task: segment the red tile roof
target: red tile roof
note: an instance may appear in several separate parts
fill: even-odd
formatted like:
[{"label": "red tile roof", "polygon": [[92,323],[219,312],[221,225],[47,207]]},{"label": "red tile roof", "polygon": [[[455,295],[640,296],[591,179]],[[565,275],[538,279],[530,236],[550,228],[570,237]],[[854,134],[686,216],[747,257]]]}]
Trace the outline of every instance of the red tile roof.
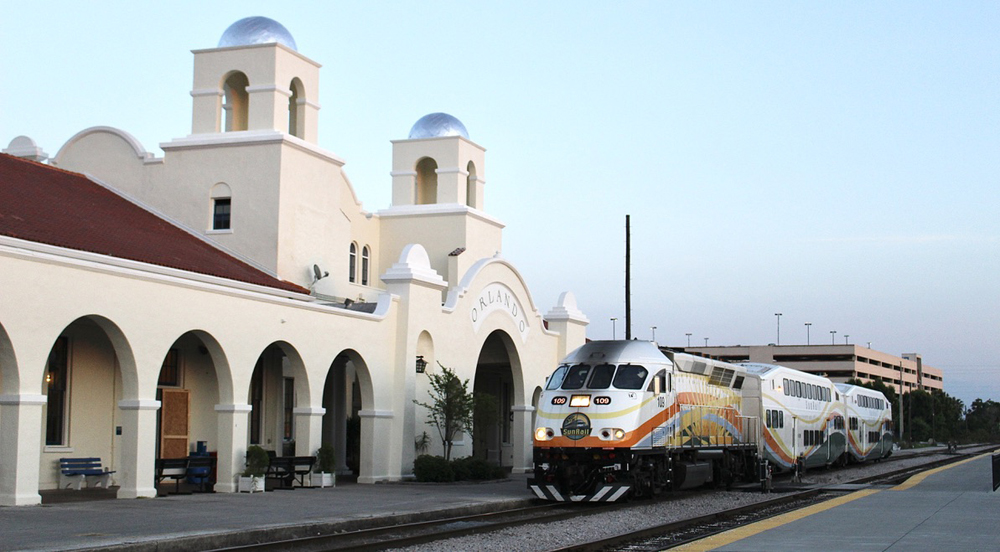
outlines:
[{"label": "red tile roof", "polygon": [[273,277],[228,254],[81,175],[5,154],[0,154],[0,235],[71,249],[95,253],[299,293],[310,293],[305,288]]}]

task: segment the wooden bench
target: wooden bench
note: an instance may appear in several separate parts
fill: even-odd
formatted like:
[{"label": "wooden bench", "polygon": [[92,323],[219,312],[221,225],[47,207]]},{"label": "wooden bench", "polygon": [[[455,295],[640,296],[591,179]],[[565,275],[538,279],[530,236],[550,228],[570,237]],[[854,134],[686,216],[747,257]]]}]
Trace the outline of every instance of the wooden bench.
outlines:
[{"label": "wooden bench", "polygon": [[179,482],[187,477],[189,483],[199,485],[200,490],[196,492],[208,492],[207,487],[213,471],[216,466],[216,458],[205,456],[190,456],[185,458],[177,458],[157,459],[155,465],[155,472],[156,484],[158,485],[165,479],[171,479],[175,481],[175,491],[168,494],[192,494],[179,492]]},{"label": "wooden bench", "polygon": [[287,456],[285,457],[272,457],[265,478],[273,480],[278,480],[281,484],[280,489],[294,489],[294,481],[299,480],[299,486],[305,486],[304,479],[311,472],[316,460],[316,456],[305,456],[299,457]]},{"label": "wooden bench", "polygon": [[175,491],[168,494],[191,494],[189,493],[181,493],[179,489],[179,482],[187,476],[188,466],[188,458],[158,458],[155,463],[155,472],[156,484],[158,485],[165,479],[172,479],[175,483]]},{"label": "wooden bench", "polygon": [[92,486],[89,481],[95,481],[97,486],[107,489],[111,482],[111,475],[116,472],[103,467],[101,459],[97,457],[88,458],[60,458],[60,488],[73,488],[80,491],[85,482],[88,487]]}]

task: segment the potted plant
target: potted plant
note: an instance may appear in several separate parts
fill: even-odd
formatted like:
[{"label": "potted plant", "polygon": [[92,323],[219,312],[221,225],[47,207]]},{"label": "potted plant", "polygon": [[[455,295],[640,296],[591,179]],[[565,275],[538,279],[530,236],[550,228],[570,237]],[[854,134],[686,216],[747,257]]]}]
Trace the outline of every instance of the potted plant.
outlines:
[{"label": "potted plant", "polygon": [[336,461],[333,447],[330,445],[323,445],[317,451],[317,466],[320,473],[312,473],[310,477],[312,487],[334,487],[336,482],[335,473],[335,467]]},{"label": "potted plant", "polygon": [[265,475],[270,463],[267,452],[259,446],[253,445],[247,448],[246,459],[246,467],[242,475],[239,479],[238,492],[264,492],[265,488]]}]

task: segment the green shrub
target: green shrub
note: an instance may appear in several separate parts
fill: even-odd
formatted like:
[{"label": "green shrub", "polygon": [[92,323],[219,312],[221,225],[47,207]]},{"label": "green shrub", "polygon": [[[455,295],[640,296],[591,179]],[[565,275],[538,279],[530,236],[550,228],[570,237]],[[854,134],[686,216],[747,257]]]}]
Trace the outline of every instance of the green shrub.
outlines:
[{"label": "green shrub", "polygon": [[507,472],[501,467],[488,462],[484,460],[471,457],[457,459],[452,461],[451,466],[457,480],[486,480],[503,479],[507,477]]},{"label": "green shrub", "polygon": [[421,455],[414,460],[414,474],[417,480],[421,482],[448,482],[456,480],[452,467],[446,459],[440,456]]},{"label": "green shrub", "polygon": [[242,474],[246,477],[263,477],[269,467],[270,461],[268,454],[264,449],[257,445],[251,445],[246,452],[246,468]]}]

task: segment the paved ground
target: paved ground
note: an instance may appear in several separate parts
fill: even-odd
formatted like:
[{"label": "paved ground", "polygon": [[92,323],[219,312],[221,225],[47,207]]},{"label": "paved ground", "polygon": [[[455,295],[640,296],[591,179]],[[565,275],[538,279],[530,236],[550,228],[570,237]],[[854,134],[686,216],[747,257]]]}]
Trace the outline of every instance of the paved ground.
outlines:
[{"label": "paved ground", "polygon": [[155,540],[157,550],[190,550],[224,546],[252,537],[255,530],[266,530],[271,534],[292,536],[322,529],[370,526],[376,518],[417,519],[428,517],[429,513],[451,510],[458,512],[485,510],[520,502],[529,503],[534,501],[526,486],[526,475],[515,475],[503,482],[456,484],[430,484],[410,483],[369,485],[343,484],[328,489],[302,489],[252,494],[201,494],[133,500],[106,500],[66,502],[32,507],[0,507],[0,550],[71,550],[112,546],[121,550],[151,549]]},{"label": "paved ground", "polygon": [[717,550],[731,552],[754,551],[782,552],[819,551],[973,551],[1000,550],[1000,494],[993,492],[990,454],[986,454],[962,463],[944,467],[912,478],[903,484],[885,489],[862,490],[839,499],[787,514],[699,541],[680,549],[691,551]]}]

